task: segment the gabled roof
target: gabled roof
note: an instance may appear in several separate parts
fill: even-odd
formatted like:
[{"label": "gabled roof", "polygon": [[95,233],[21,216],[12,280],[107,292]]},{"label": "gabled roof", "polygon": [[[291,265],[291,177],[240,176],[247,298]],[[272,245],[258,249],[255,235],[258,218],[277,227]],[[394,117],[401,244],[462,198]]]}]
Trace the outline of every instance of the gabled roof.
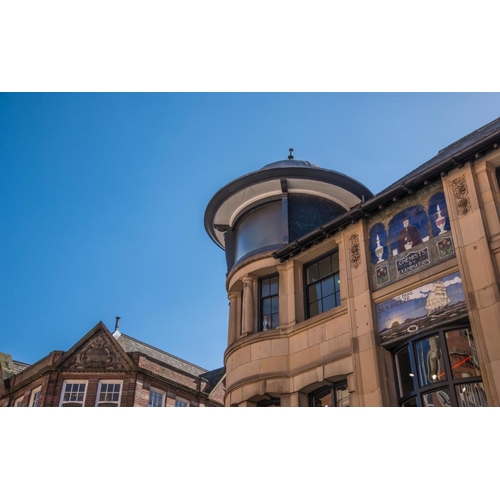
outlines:
[{"label": "gabled roof", "polygon": [[26,369],[30,367],[31,365],[29,364],[13,360],[14,372],[14,374],[17,374]]},{"label": "gabled roof", "polygon": [[209,371],[200,375],[203,378],[208,381],[211,386],[215,387],[224,376],[226,372],[225,367],[222,367],[211,371]]},{"label": "gabled roof", "polygon": [[205,369],[181,359],[159,349],[149,345],[122,333],[117,341],[126,352],[138,352],[169,365],[180,370],[196,376],[201,376],[205,373],[210,373]]}]

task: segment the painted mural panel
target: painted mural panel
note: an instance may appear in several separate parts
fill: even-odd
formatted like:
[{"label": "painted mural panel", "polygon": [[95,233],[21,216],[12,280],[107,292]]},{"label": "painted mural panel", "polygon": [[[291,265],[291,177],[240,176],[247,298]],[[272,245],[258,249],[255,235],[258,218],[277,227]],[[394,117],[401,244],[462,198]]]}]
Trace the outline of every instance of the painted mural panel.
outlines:
[{"label": "painted mural panel", "polygon": [[465,316],[467,312],[461,278],[458,271],[447,276],[378,304],[376,308],[378,327],[378,333],[382,341],[387,341],[409,334],[415,334],[421,330],[440,325],[445,322]]},{"label": "painted mural panel", "polygon": [[416,272],[423,268],[434,265],[455,255],[455,248],[452,236],[445,197],[440,180],[424,188],[414,195],[381,211],[369,220],[369,238],[372,266],[372,285],[374,289],[385,286]]}]

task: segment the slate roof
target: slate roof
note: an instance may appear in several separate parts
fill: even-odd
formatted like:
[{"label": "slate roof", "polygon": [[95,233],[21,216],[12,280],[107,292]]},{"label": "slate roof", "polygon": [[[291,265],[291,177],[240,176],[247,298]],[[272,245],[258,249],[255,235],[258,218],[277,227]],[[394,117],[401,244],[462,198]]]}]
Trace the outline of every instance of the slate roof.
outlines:
[{"label": "slate roof", "polygon": [[225,374],[225,367],[222,367],[211,371],[209,371],[201,375],[201,377],[207,380],[212,387],[215,387],[220,380],[222,379]]},{"label": "slate roof", "polygon": [[139,352],[147,356],[169,365],[180,370],[195,376],[202,376],[207,373],[212,373],[205,369],[181,359],[166,352],[137,340],[122,333],[117,341],[126,352]]}]

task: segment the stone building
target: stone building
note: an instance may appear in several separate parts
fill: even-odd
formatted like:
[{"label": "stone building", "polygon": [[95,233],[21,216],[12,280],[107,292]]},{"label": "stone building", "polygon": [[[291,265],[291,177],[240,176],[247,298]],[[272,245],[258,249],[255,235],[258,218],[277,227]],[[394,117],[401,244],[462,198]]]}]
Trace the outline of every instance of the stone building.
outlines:
[{"label": "stone building", "polygon": [[227,264],[226,286],[229,299],[228,345],[224,357],[226,372],[225,406],[498,406],[500,401],[500,307],[499,285],[500,245],[500,196],[498,172],[500,168],[500,118],[455,142],[375,196],[357,180],[294,158],[292,149],[287,160],[275,162],[229,183],[214,195],[205,211],[205,227],[212,240],[225,251]]},{"label": "stone building", "polygon": [[209,371],[119,332],[117,323],[114,334],[110,333],[104,323],[100,322],[68,351],[55,351],[31,366],[14,361],[10,355],[0,353],[0,406],[81,407],[85,406],[122,407],[175,407],[204,406],[209,407],[222,406],[225,390],[225,368]]}]

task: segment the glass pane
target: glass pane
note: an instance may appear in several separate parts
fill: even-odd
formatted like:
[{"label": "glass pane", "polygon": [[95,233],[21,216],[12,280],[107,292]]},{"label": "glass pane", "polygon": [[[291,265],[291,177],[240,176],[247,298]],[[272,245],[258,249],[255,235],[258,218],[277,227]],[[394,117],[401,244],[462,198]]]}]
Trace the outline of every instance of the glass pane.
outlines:
[{"label": "glass pane", "polygon": [[263,313],[265,315],[270,315],[272,312],[272,299],[270,298],[265,298],[262,303]]},{"label": "glass pane", "polygon": [[476,383],[470,383],[457,385],[455,388],[458,402],[458,406],[463,407],[488,407],[486,396],[482,382],[478,382]]},{"label": "glass pane", "polygon": [[331,296],[326,297],[322,300],[323,306],[323,311],[327,311],[334,308],[335,306],[335,296],[333,295],[329,295]]},{"label": "glass pane", "polygon": [[321,283],[316,283],[318,284],[311,285],[308,289],[308,294],[309,294],[308,298],[310,302],[319,300],[321,297]]},{"label": "glass pane", "polygon": [[270,294],[273,295],[278,295],[279,291],[278,286],[279,281],[279,277],[277,276],[276,276],[270,279]]},{"label": "glass pane", "polygon": [[332,274],[331,257],[329,256],[318,262],[320,263],[319,264],[319,278],[323,278]]},{"label": "glass pane", "polygon": [[407,401],[402,404],[402,407],[417,407],[417,402],[415,397]]},{"label": "glass pane", "polygon": [[336,385],[335,388],[336,406],[339,407],[349,407],[349,394],[347,388],[347,384],[343,384],[341,385]]},{"label": "glass pane", "polygon": [[322,296],[324,297],[328,295],[330,295],[334,293],[334,281],[333,277],[327,279],[322,281]]},{"label": "glass pane", "polygon": [[447,379],[445,372],[442,353],[438,335],[434,335],[426,338],[416,343],[417,359],[419,374],[419,379],[421,386],[441,382]]},{"label": "glass pane", "polygon": [[[80,384],[79,386],[79,390],[80,392],[84,392],[85,388],[85,384]],[[75,389],[76,391],[76,388]]]},{"label": "glass pane", "polygon": [[261,295],[262,297],[266,297],[270,295],[270,289],[269,280],[267,279],[261,281]]},{"label": "glass pane", "polygon": [[427,393],[423,395],[423,402],[424,406],[429,407],[451,407],[451,401],[448,388],[445,388],[438,390]]},{"label": "glass pane", "polygon": [[335,274],[334,277],[334,281],[335,289],[336,291],[340,291],[340,279],[339,274]]},{"label": "glass pane", "polygon": [[446,331],[445,336],[451,365],[453,378],[457,379],[469,377],[480,376],[481,374],[480,368],[474,341],[471,330],[469,328]]},{"label": "glass pane", "polygon": [[271,325],[273,329],[278,328],[279,326],[279,315],[280,314],[276,313],[272,315],[272,325]]},{"label": "glass pane", "polygon": [[318,262],[314,264],[310,265],[307,270],[307,283],[309,284],[319,280],[319,269]]},{"label": "glass pane", "polygon": [[410,347],[406,346],[396,354],[396,367],[400,392],[400,396],[403,397],[407,394],[415,390],[415,379],[414,374],[412,371],[410,360],[409,348]]},{"label": "glass pane", "polygon": [[279,300],[278,296],[273,296],[271,300],[272,307],[271,305],[272,310],[271,311],[273,314],[278,312],[279,310]]},{"label": "glass pane", "polygon": [[339,260],[337,252],[336,254],[335,254],[331,256],[332,266],[332,272],[334,273],[338,273],[339,271]]},{"label": "glass pane", "polygon": [[310,304],[309,309],[309,316],[311,317],[319,314],[320,310],[319,309],[319,302],[314,302]]}]

